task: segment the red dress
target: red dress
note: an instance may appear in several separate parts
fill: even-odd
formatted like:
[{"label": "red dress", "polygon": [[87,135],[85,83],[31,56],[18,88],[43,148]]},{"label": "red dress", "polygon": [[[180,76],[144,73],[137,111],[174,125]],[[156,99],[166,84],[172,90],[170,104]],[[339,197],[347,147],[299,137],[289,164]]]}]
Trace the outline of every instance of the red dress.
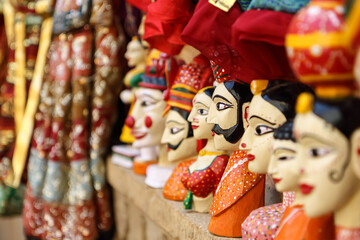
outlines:
[{"label": "red dress", "polygon": [[[188,171],[184,174],[181,180],[186,189],[189,190],[187,197],[194,195],[197,197],[206,198],[210,193],[214,194],[217,187],[225,170],[229,157],[230,156],[225,155],[221,155],[215,157],[212,163],[208,167],[201,170],[196,170],[191,173]],[[188,201],[187,202],[185,198],[184,205],[186,209],[191,209],[191,205],[192,201]]]}]

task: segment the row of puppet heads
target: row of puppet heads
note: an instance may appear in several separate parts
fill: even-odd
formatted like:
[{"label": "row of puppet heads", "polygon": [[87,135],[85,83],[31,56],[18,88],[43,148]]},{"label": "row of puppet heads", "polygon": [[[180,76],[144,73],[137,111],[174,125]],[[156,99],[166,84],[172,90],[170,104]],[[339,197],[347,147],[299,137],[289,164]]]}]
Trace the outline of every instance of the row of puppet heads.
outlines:
[{"label": "row of puppet heads", "polygon": [[[254,80],[250,87],[236,81],[224,81],[216,87],[207,87],[199,91],[192,101],[192,111],[185,110],[180,107],[172,106],[164,119],[162,114],[166,104],[161,90],[141,87],[135,91],[136,101],[132,116],[126,120],[136,139],[134,147],[144,147],[162,142],[168,144],[168,160],[175,161],[196,155],[196,139],[213,139],[217,150],[247,150],[250,170],[256,173],[269,173],[274,179],[278,191],[296,191],[296,197],[305,208],[306,213],[313,218],[327,213],[345,210],[348,201],[360,194],[360,111],[357,110],[360,103],[359,99],[352,97],[329,99],[317,99],[310,88],[301,83],[277,80],[273,81]],[[360,219],[345,217],[335,215],[335,221],[345,225],[360,225]]]}]

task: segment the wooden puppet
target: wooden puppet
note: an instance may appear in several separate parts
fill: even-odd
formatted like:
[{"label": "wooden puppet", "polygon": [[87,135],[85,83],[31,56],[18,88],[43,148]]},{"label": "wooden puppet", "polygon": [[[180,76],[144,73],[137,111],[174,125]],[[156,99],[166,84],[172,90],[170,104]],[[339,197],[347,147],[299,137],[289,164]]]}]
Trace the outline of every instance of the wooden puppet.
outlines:
[{"label": "wooden puppet", "polygon": [[164,111],[166,115],[166,125],[164,133],[162,137],[162,143],[167,144],[168,150],[168,162],[178,163],[165,185],[163,191],[164,197],[172,200],[183,201],[187,193],[186,189],[181,181],[182,176],[188,171],[189,166],[193,163],[196,158],[197,152],[197,140],[194,136],[191,124],[188,120],[189,115],[192,109],[192,101],[197,92],[203,87],[211,85],[213,81],[210,67],[207,59],[204,56],[200,55],[194,59],[192,63],[181,66],[175,80],[170,87],[169,95],[167,95],[167,106]]},{"label": "wooden puppet", "polygon": [[182,178],[182,183],[184,184],[185,188],[189,190],[184,202],[184,209],[192,209],[197,212],[209,212],[210,206],[212,202],[214,194],[224,171],[229,157],[225,151],[220,151],[215,148],[214,138],[214,134],[212,131],[214,124],[206,123],[208,116],[209,110],[212,100],[212,95],[214,91],[214,87],[208,87],[200,90],[194,98],[193,101],[193,107],[188,119],[192,126],[194,137],[199,140],[204,139],[208,140],[205,147],[201,149],[196,161],[192,164]]}]

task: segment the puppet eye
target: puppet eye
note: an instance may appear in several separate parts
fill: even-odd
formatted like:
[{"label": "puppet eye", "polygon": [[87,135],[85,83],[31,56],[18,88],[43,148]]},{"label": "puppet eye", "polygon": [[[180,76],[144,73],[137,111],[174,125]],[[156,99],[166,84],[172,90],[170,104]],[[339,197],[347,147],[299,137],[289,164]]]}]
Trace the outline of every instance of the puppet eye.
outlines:
[{"label": "puppet eye", "polygon": [[208,110],[204,109],[200,108],[202,109],[198,109],[197,112],[199,115],[208,115]]},{"label": "puppet eye", "polygon": [[232,106],[224,103],[219,102],[216,106],[217,106],[217,110],[220,111],[230,108],[232,108]]},{"label": "puppet eye", "polygon": [[257,126],[255,129],[255,134],[260,136],[274,131],[274,129],[265,125],[259,125],[261,126]]},{"label": "puppet eye", "polygon": [[313,148],[309,150],[309,156],[310,156],[314,158],[321,157],[326,155],[330,153],[331,151],[330,149],[322,148]]},{"label": "puppet eye", "polygon": [[173,126],[170,130],[171,134],[176,134],[181,131],[185,129],[184,128],[174,127]]}]

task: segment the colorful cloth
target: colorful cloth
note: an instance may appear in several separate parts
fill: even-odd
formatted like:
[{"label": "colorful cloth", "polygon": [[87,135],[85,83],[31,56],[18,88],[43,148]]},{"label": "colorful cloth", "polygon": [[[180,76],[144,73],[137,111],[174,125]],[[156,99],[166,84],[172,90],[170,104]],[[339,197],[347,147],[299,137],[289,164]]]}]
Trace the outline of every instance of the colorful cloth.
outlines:
[{"label": "colorful cloth", "polygon": [[72,33],[55,36],[50,46],[47,72],[41,92],[41,98],[37,113],[27,172],[29,176],[24,204],[24,210],[23,219],[26,235],[30,237],[42,239],[74,239],[91,240],[109,232],[113,224],[111,213],[110,198],[105,177],[105,158],[112,126],[116,117],[114,113],[121,80],[118,55],[120,47],[118,39],[118,34],[115,26],[102,27],[94,26],[94,30],[87,27]]},{"label": "colorful cloth", "polygon": [[264,178],[264,175],[258,174],[253,173],[248,170],[248,166],[247,151],[236,150],[231,156],[221,180],[216,191],[212,205],[210,211],[211,215],[217,215],[228,208],[237,201],[248,192],[257,184],[259,183],[262,178]]},{"label": "colorful cloth", "polygon": [[249,10],[252,9],[266,9],[290,13],[295,13],[308,4],[310,0],[259,0],[252,0],[247,9]]},{"label": "colorful cloth", "polygon": [[283,195],[283,206],[284,208],[288,207],[294,202],[295,198],[295,192],[284,192]]},{"label": "colorful cloth", "polygon": [[188,192],[181,181],[182,177],[188,172],[188,169],[193,162],[195,162],[195,159],[191,159],[180,163],[175,167],[172,173],[166,183],[163,189],[163,194],[164,198],[171,200],[180,201],[184,201],[185,198]]},{"label": "colorful cloth", "polygon": [[210,208],[210,214],[212,215],[208,228],[211,233],[222,236],[231,237],[242,237],[241,224],[252,211],[264,205],[264,196],[265,176],[261,174],[254,174],[248,170],[248,165],[247,152],[245,151],[238,150],[231,155],[224,173],[215,194],[213,202]]},{"label": "colorful cloth", "polygon": [[284,213],[284,209],[282,203],[278,203],[260,208],[253,211],[246,219],[242,224],[242,238],[245,240],[249,239],[250,240],[254,239],[261,240],[272,240],[275,238],[277,230]]},{"label": "colorful cloth", "polygon": [[190,169],[184,174],[181,180],[186,189],[189,190],[186,198],[184,202],[185,209],[191,209],[192,199],[192,195],[199,197],[205,198],[212,193],[214,194],[220,181],[227,164],[229,158],[226,154],[221,156],[216,156],[212,162],[207,168],[200,170],[196,170],[190,173]]}]

